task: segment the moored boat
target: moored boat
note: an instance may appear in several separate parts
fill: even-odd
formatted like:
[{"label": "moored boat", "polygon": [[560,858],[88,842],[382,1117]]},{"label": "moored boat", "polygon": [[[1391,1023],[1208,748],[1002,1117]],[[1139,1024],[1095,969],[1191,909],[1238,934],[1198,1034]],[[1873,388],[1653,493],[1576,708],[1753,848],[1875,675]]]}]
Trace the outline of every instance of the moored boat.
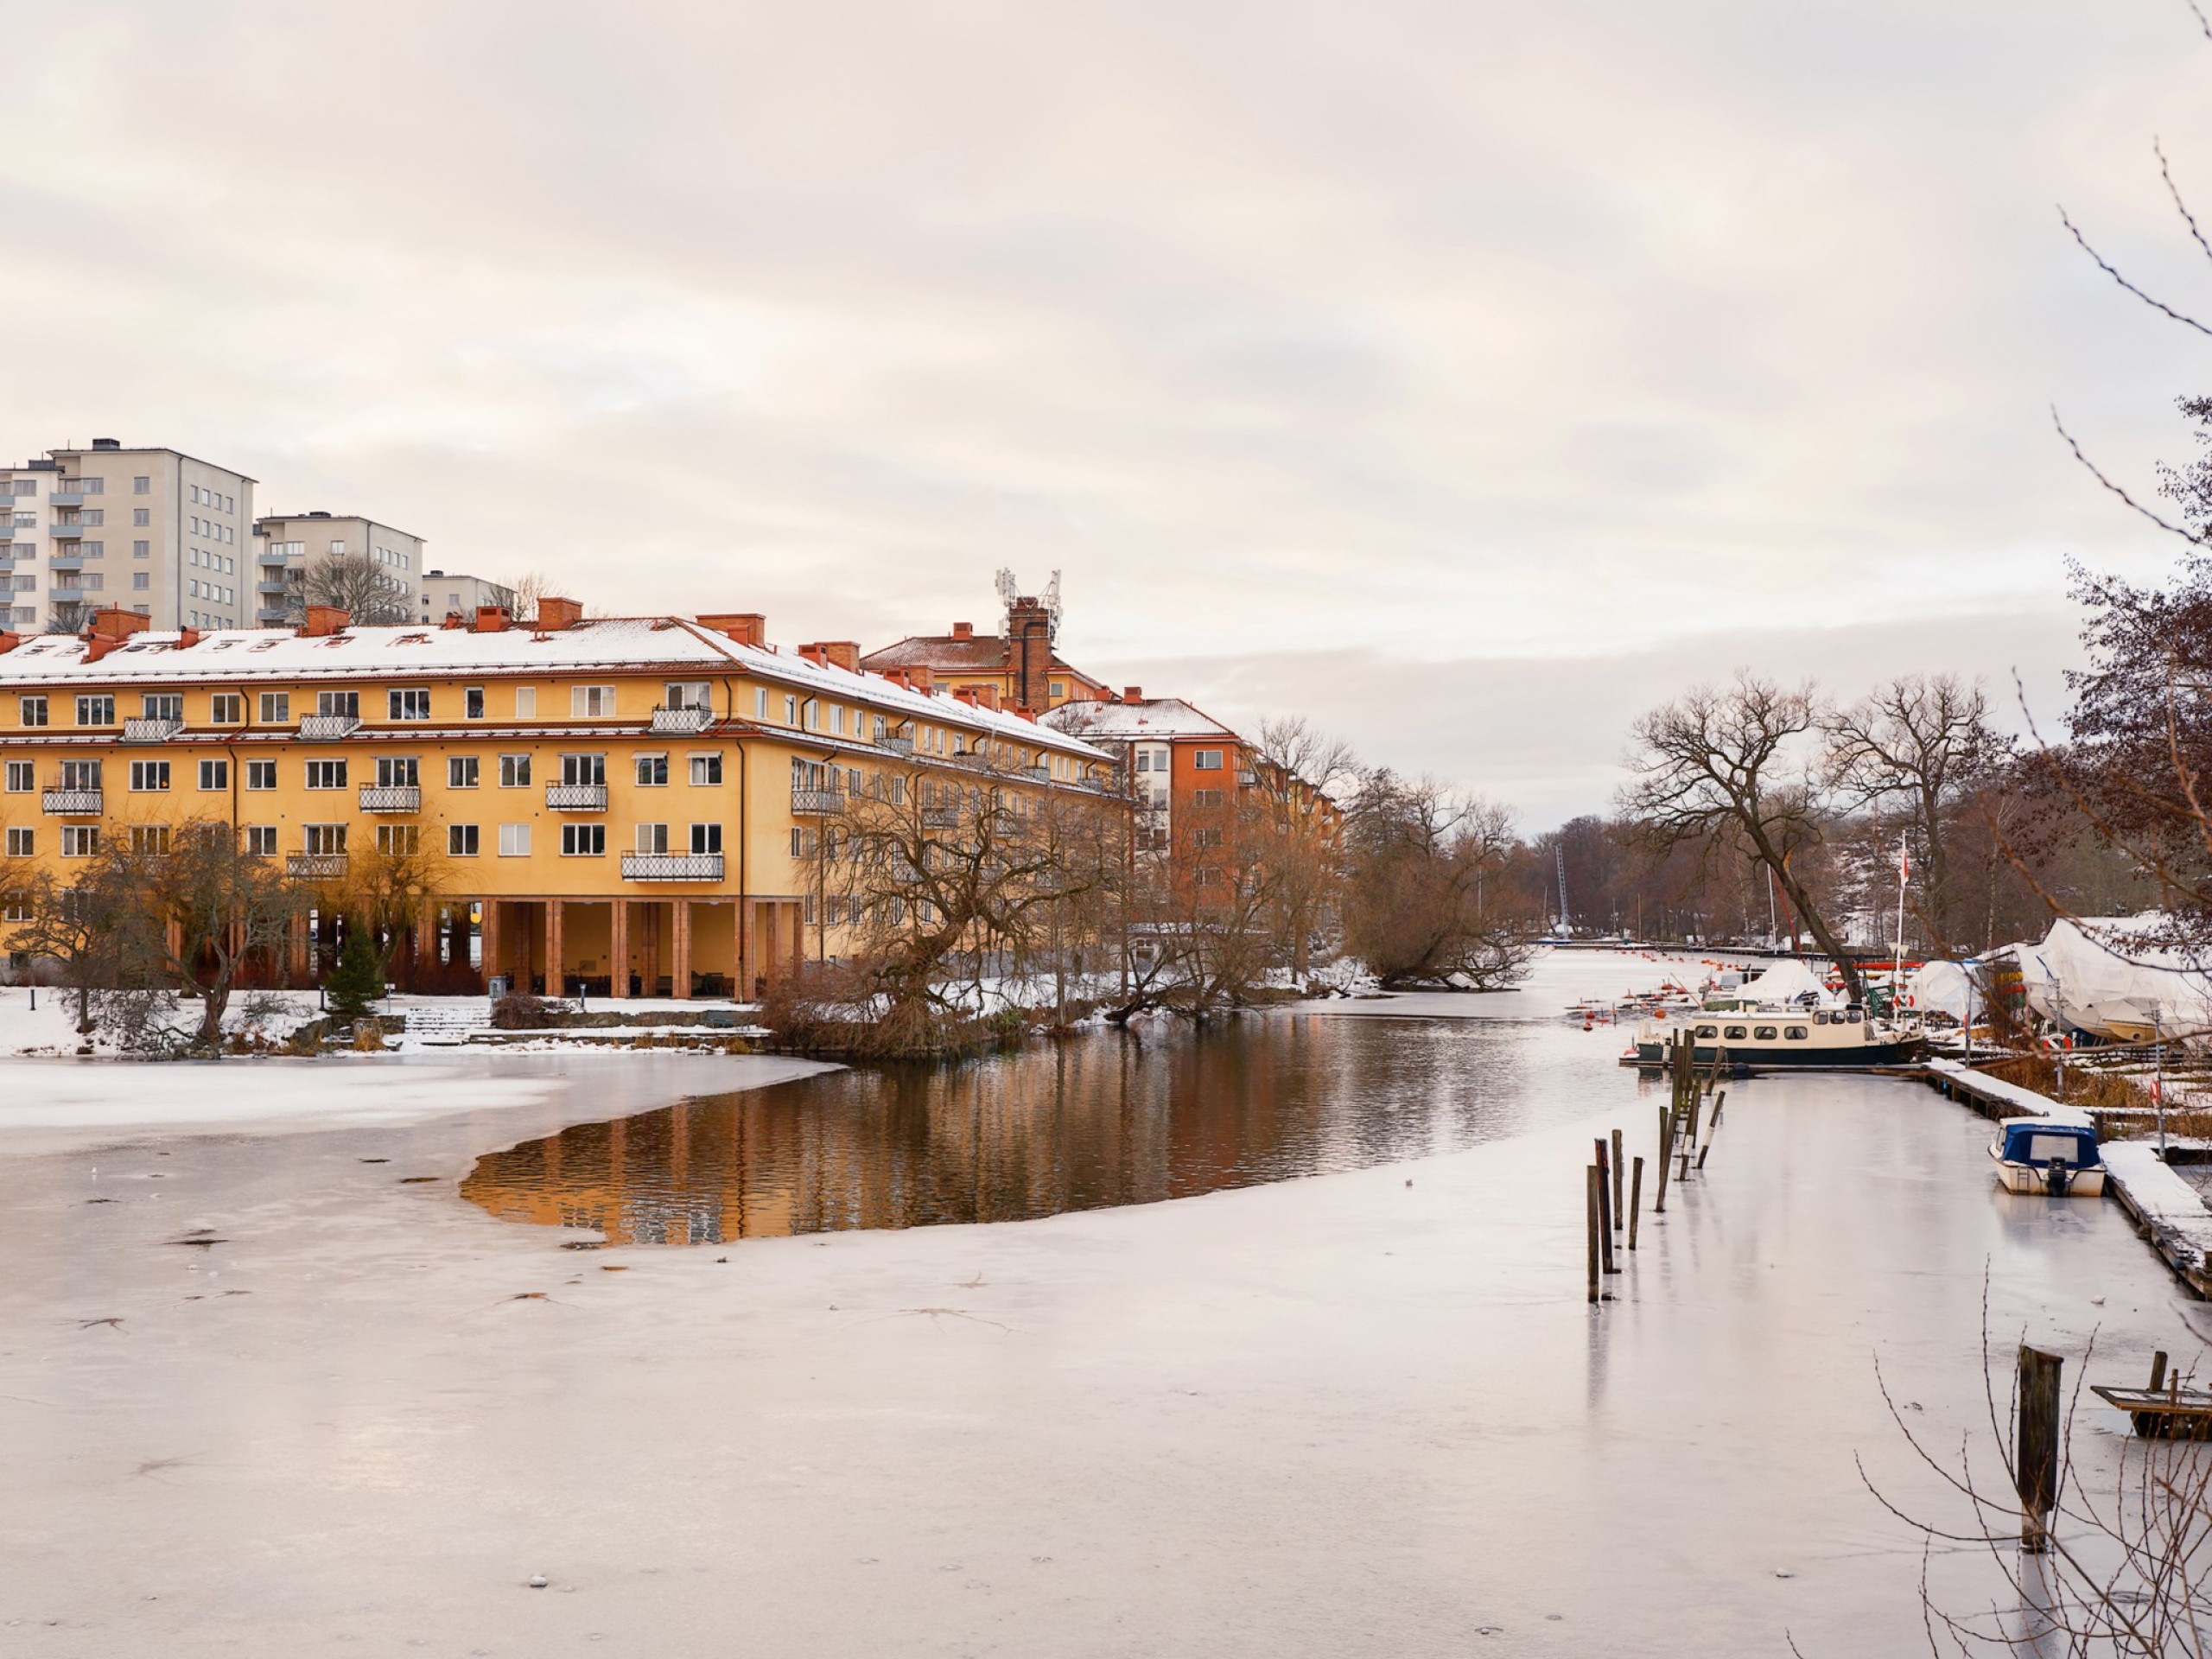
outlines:
[{"label": "moored boat", "polygon": [[1696,1011],[1640,1029],[1631,1063],[1649,1067],[1665,1065],[1669,1043],[1682,1033],[1689,1034],[1695,1062],[1703,1066],[1717,1061],[1751,1070],[1787,1069],[1853,1070],[1911,1063],[1920,1058],[1926,1044],[1916,1026],[1892,1026],[1869,1017],[1861,1007],[1838,1008],[1764,1008]]},{"label": "moored boat", "polygon": [[2099,1197],[2103,1192],[2105,1173],[2094,1127],[2086,1117],[2071,1116],[2024,1117],[2000,1121],[1998,1137],[1989,1147],[1999,1182],[2008,1192],[2062,1197]]}]

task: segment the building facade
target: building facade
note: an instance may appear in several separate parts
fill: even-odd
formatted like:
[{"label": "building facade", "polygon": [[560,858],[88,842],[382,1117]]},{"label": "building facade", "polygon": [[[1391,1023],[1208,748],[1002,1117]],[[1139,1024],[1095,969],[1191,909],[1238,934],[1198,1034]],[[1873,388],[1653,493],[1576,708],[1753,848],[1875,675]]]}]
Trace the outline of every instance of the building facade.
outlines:
[{"label": "building facade", "polygon": [[426,624],[441,623],[448,615],[467,618],[487,607],[514,611],[517,595],[512,587],[467,574],[433,569],[424,571],[417,593],[421,621]]},{"label": "building facade", "polygon": [[[983,761],[1023,791],[1079,791],[1096,799],[1111,787],[1112,758],[1078,737],[936,688],[926,674],[888,677],[861,670],[857,646],[842,641],[777,649],[754,614],[584,620],[572,601],[544,599],[536,626],[515,626],[497,609],[437,626],[359,627],[318,607],[298,630],[156,631],[133,612],[102,611],[85,637],[0,632],[0,948],[27,914],[22,895],[39,871],[62,882],[109,837],[163,836],[178,824],[218,823],[306,883],[343,884],[356,853],[431,853],[440,874],[410,949],[415,959],[553,993],[742,994],[804,957],[849,948],[838,924],[811,906],[808,887],[817,828],[835,823],[850,796],[913,772],[970,780]],[[289,945],[283,976],[304,982],[334,939],[300,927]]]},{"label": "building facade", "polygon": [[948,688],[988,696],[998,706],[1026,709],[1039,714],[1069,702],[1109,696],[1105,683],[1074,668],[1056,654],[1057,604],[1028,596],[1011,596],[1000,634],[977,634],[970,622],[956,622],[944,636],[912,636],[862,656],[861,666],[875,671],[925,669]]},{"label": "building facade", "polygon": [[76,629],[95,609],[112,606],[132,611],[160,628],[248,626],[256,612],[252,535],[254,479],[171,449],[130,448],[113,439],[96,439],[88,448],[53,448],[41,458],[0,469],[0,627],[20,632]]},{"label": "building facade", "polygon": [[261,626],[283,626],[296,624],[307,602],[302,588],[309,571],[318,563],[341,558],[366,558],[400,613],[414,615],[425,573],[425,542],[420,537],[364,517],[316,511],[303,514],[265,516],[253,521],[257,603],[252,616]]}]

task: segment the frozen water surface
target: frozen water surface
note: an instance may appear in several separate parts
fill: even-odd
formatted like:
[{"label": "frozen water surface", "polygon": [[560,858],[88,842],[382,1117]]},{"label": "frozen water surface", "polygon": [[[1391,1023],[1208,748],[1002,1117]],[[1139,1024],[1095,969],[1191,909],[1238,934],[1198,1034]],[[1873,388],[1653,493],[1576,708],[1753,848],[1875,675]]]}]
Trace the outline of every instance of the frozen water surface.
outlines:
[{"label": "frozen water surface", "polygon": [[[1654,1098],[1612,1063],[1624,1033],[1553,1018],[1567,1000],[1653,976],[1651,964],[1573,957],[1516,996],[1331,1004],[1320,1019],[1377,1020],[1413,1053],[1443,1039],[1421,1020],[1479,1018],[1463,1090],[1440,1073],[1415,1156],[1287,1180],[1025,1222],[753,1237],[723,1248],[560,1249],[560,1230],[509,1223],[457,1195],[482,1155],[580,1123],[791,1076],[776,1066],[651,1056],[471,1062],[534,1085],[496,1106],[331,1127],[0,1131],[9,1198],[0,1217],[0,1654],[791,1652],[944,1655],[1737,1654],[1891,1655],[1916,1650],[1919,1549],[1860,1488],[1854,1453],[1903,1497],[1927,1498],[1874,1391],[1873,1357],[1937,1443],[1979,1424],[1984,1265],[2000,1351],[2019,1332],[2073,1357],[2101,1325],[2096,1380],[2145,1376],[2153,1346],[2196,1356],[2190,1305],[2109,1205],[2006,1198],[1990,1182],[1986,1125],[1922,1087],[1807,1076],[1737,1084],[1703,1183],[1675,1197],[1601,1311],[1582,1301],[1582,1173],[1591,1136],[1618,1123],[1649,1153]],[[2092,1464],[2110,1452],[2120,1420],[2094,1411],[2082,1433]],[[1299,1146],[1357,1144],[1359,1124],[1325,1116]],[[4,1066],[0,1092],[37,1089],[38,1067]],[[1938,1583],[1962,1580],[1969,1563],[1939,1557]]]}]

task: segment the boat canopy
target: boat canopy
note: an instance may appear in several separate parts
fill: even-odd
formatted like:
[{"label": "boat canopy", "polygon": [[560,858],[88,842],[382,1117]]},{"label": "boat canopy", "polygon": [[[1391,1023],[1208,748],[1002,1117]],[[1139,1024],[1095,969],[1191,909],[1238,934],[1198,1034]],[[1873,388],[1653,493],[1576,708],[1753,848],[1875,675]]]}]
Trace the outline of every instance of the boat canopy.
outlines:
[{"label": "boat canopy", "polygon": [[1802,959],[1788,958],[1772,963],[1756,977],[1745,982],[1736,994],[1741,1001],[1776,1006],[1796,1004],[1808,994],[1817,999],[1815,1006],[1831,1006],[1834,1001],[1822,980]]},{"label": "boat canopy", "polygon": [[2101,1163],[2094,1129],[2084,1125],[2040,1118],[2026,1118],[2004,1121],[2001,1157],[2006,1162],[2043,1166],[2055,1160],[2075,1168],[2096,1167]]}]

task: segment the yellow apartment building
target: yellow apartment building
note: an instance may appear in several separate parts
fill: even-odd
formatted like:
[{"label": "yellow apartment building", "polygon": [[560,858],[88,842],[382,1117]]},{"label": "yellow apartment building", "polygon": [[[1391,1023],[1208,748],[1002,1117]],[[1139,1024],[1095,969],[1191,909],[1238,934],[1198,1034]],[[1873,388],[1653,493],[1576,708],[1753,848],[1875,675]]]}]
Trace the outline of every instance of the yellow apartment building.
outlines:
[{"label": "yellow apartment building", "polygon": [[[300,629],[153,632],[143,616],[105,610],[87,635],[0,633],[0,949],[22,916],[22,877],[41,870],[61,880],[107,838],[195,820],[228,822],[245,845],[309,884],[341,879],[348,856],[368,847],[434,851],[442,874],[411,943],[410,959],[557,995],[575,987],[621,995],[741,995],[806,958],[840,954],[845,930],[808,895],[816,831],[885,769],[972,774],[980,757],[1022,791],[1109,789],[1114,764],[1108,752],[974,697],[937,690],[928,671],[863,672],[853,642],[771,646],[757,613],[585,620],[572,601],[546,599],[531,626],[491,607],[442,626],[352,627],[343,612],[315,608]],[[284,976],[305,983],[331,938],[328,916],[294,931]]]}]

